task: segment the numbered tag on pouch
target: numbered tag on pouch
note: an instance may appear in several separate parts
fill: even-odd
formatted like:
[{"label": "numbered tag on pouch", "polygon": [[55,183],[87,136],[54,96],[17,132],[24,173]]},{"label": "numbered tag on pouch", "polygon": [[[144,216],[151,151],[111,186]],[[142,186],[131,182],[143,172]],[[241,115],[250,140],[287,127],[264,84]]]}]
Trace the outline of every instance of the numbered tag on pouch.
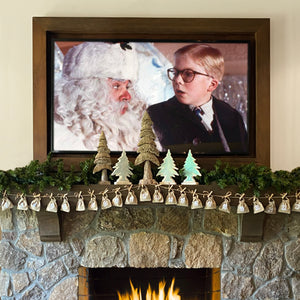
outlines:
[{"label": "numbered tag on pouch", "polygon": [[28,210],[28,205],[27,200],[24,194],[21,194],[20,199],[18,202],[17,207],[18,210]]},{"label": "numbered tag on pouch", "polygon": [[249,208],[247,204],[246,203],[244,198],[245,194],[236,194],[240,196],[239,199],[239,203],[237,208],[237,212],[238,214],[242,214],[249,213]]},{"label": "numbered tag on pouch", "polygon": [[253,198],[253,213],[255,214],[259,213],[264,212],[264,207],[263,205],[255,195]]},{"label": "numbered tag on pouch", "polygon": [[128,189],[128,194],[125,200],[125,204],[128,205],[137,205],[138,203],[137,197],[136,196],[133,190],[131,190],[132,186],[132,184]]},{"label": "numbered tag on pouch", "polygon": [[109,198],[108,199],[108,195],[106,193],[102,196],[101,203],[101,209],[104,210],[109,208],[112,207],[112,204]]},{"label": "numbered tag on pouch", "polygon": [[163,203],[164,201],[163,195],[161,194],[159,186],[156,186],[153,194],[152,201],[154,203]]},{"label": "numbered tag on pouch", "polygon": [[149,191],[147,187],[143,185],[142,186],[140,194],[140,202],[147,202],[151,201],[151,196]]},{"label": "numbered tag on pouch", "polygon": [[294,212],[300,212],[300,192],[296,193],[296,201],[293,205],[292,210]]},{"label": "numbered tag on pouch", "polygon": [[274,200],[272,199],[273,195],[272,193],[270,196],[268,195],[265,196],[268,198],[268,204],[265,209],[265,213],[270,214],[276,214],[276,205]]},{"label": "numbered tag on pouch", "polygon": [[52,212],[56,213],[58,209],[57,204],[57,202],[54,196],[53,195],[52,193],[50,196],[50,200],[46,208],[46,211],[51,212]]},{"label": "numbered tag on pouch", "polygon": [[230,204],[230,199],[229,197],[231,196],[231,192],[227,192],[225,196],[223,196],[224,200],[219,207],[219,210],[223,212],[230,213],[231,209]]},{"label": "numbered tag on pouch", "polygon": [[121,189],[119,188],[118,187],[115,191],[115,195],[112,200],[112,205],[116,207],[122,207],[123,205],[122,195],[119,190]]},{"label": "numbered tag on pouch", "polygon": [[199,198],[198,194],[196,194],[196,191],[198,190],[194,190],[193,192],[192,199],[191,209],[196,209],[203,208],[203,206],[202,202]]},{"label": "numbered tag on pouch", "polygon": [[180,195],[178,199],[177,204],[179,206],[188,207],[189,204],[187,196],[185,191],[185,187],[182,191],[181,189]]},{"label": "numbered tag on pouch", "polygon": [[289,214],[291,213],[290,202],[290,201],[287,197],[287,193],[281,194],[282,197],[282,201],[279,206],[278,211],[278,212],[282,213]]},{"label": "numbered tag on pouch", "polygon": [[165,200],[165,205],[177,205],[177,200],[175,194],[173,190],[171,190],[170,185],[168,193]]},{"label": "numbered tag on pouch", "polygon": [[207,197],[207,201],[206,199],[204,209],[208,210],[212,209],[216,209],[217,207],[216,203],[212,195],[213,191],[209,192],[204,191],[204,195]]},{"label": "numbered tag on pouch", "polygon": [[2,200],[1,204],[1,208],[3,212],[4,211],[8,209],[12,209],[14,206],[13,204],[9,199],[6,193],[6,191],[4,191]]},{"label": "numbered tag on pouch", "polygon": [[76,211],[85,211],[85,205],[83,195],[82,197],[82,193],[81,190],[77,196],[78,198],[76,206]]},{"label": "numbered tag on pouch", "polygon": [[34,198],[31,202],[30,204],[30,208],[31,210],[39,212],[41,207],[41,198],[40,194],[37,194],[35,193],[33,194]]},{"label": "numbered tag on pouch", "polygon": [[68,199],[67,194],[64,194],[62,197],[62,203],[60,209],[62,211],[68,213],[70,212],[70,205]]},{"label": "numbered tag on pouch", "polygon": [[98,205],[96,195],[95,196],[94,191],[90,191],[89,190],[90,198],[88,205],[88,210],[91,211],[97,211],[98,209]]}]

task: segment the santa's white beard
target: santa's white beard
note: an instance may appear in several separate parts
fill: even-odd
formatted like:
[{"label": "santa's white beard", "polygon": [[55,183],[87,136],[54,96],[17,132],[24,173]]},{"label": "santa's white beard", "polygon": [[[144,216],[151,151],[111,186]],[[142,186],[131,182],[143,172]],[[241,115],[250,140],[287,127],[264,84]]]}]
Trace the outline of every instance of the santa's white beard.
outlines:
[{"label": "santa's white beard", "polygon": [[[65,126],[75,137],[75,139],[80,139],[84,145],[85,150],[89,150],[96,151],[99,141],[100,133],[104,131],[107,141],[108,146],[111,151],[136,151],[139,138],[142,117],[146,107],[145,101],[139,100],[132,88],[129,91],[132,98],[127,102],[112,100],[108,93],[106,81],[96,79],[79,81],[63,83],[58,87],[55,99],[55,121],[59,124]],[[125,106],[129,105],[125,113],[121,113]]]},{"label": "santa's white beard", "polygon": [[[128,103],[111,100],[107,103],[98,107],[98,109],[94,110],[91,116],[93,123],[95,134],[84,140],[84,143],[87,148],[93,150],[97,148],[99,141],[100,132],[104,131],[107,141],[108,148],[112,151],[136,151],[140,133],[142,114],[146,107],[141,101],[131,99]],[[126,107],[124,106],[128,106],[125,112],[122,115],[122,110]]]}]

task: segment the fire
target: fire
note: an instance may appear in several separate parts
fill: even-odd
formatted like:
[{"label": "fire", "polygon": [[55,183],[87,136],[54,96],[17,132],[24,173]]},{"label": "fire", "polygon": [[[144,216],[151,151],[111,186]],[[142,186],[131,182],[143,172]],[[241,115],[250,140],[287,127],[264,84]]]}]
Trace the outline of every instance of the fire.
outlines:
[{"label": "fire", "polygon": [[[164,281],[159,282],[159,288],[158,292],[153,291],[149,283],[148,287],[145,300],[179,300],[182,298],[179,294],[179,289],[175,288],[174,290],[174,287],[175,279],[173,278],[171,285],[166,295],[165,292],[165,288],[166,282]],[[121,300],[142,300],[142,296],[141,289],[139,288],[135,288],[130,279],[131,293],[131,294],[128,292],[124,294],[120,294],[118,291],[118,299]]]}]

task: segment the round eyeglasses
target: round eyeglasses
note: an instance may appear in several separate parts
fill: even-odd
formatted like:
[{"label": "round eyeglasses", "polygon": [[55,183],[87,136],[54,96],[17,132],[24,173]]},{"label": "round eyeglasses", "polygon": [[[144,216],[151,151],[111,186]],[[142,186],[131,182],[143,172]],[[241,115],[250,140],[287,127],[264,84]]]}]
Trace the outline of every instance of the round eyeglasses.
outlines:
[{"label": "round eyeglasses", "polygon": [[185,83],[189,83],[193,81],[195,77],[195,75],[202,75],[204,76],[213,78],[213,76],[203,73],[195,71],[191,69],[187,69],[179,70],[175,68],[171,68],[167,70],[167,72],[168,78],[172,81],[174,81],[176,77],[180,74],[182,78]]}]

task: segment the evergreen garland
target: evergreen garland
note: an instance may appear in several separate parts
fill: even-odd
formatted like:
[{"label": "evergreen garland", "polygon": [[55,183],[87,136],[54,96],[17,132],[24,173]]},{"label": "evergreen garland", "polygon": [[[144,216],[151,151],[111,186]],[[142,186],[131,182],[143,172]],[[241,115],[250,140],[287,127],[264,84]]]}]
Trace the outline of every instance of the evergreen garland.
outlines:
[{"label": "evergreen garland", "polygon": [[[101,173],[93,174],[94,162],[92,158],[80,163],[80,170],[76,172],[72,167],[70,171],[65,171],[63,160],[52,160],[49,153],[47,160],[42,163],[36,160],[30,162],[27,166],[6,171],[0,171],[0,192],[15,190],[25,192],[42,191],[48,187],[55,187],[59,190],[65,190],[69,191],[73,185],[84,185],[97,184],[100,179]],[[283,170],[272,172],[270,168],[263,166],[258,166],[253,163],[236,167],[217,161],[213,169],[209,170],[201,169],[202,176],[194,177],[200,184],[205,185],[215,182],[223,189],[229,186],[237,186],[240,192],[246,192],[249,188],[258,196],[262,190],[273,189],[280,193],[297,191],[300,187],[300,166],[289,172]],[[137,184],[143,177],[143,167],[131,164],[133,175],[129,178],[133,184]],[[184,176],[180,170],[179,176],[175,177],[175,181],[179,184],[184,181]],[[158,169],[156,166],[153,170],[153,175],[156,176]],[[116,177],[110,176],[111,183],[115,181]]]}]

